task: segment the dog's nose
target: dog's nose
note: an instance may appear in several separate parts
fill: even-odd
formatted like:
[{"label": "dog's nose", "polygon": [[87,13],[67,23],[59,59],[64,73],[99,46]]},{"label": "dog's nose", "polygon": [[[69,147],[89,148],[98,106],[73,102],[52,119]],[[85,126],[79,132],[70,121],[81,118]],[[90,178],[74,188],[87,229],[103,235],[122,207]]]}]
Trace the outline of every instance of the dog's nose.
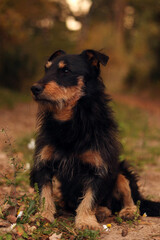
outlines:
[{"label": "dog's nose", "polygon": [[40,85],[33,85],[31,88],[32,93],[36,96],[40,94],[43,90],[43,87]]}]

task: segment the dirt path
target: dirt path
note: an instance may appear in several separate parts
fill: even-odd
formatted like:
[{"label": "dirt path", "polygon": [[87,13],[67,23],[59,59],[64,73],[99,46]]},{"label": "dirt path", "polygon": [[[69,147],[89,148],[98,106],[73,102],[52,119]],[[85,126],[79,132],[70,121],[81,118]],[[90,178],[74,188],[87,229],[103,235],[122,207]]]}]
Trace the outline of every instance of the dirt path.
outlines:
[{"label": "dirt path", "polygon": [[[16,106],[13,110],[9,110],[5,109],[0,111],[0,129],[4,128],[13,141],[17,138],[24,135],[24,133],[31,133],[35,129],[36,109],[36,104],[32,103],[26,104],[20,104]],[[110,231],[103,235],[101,239],[112,240],[116,239],[139,240],[160,240],[160,218],[147,218],[139,225],[131,228],[126,224],[119,226],[115,223],[113,223]],[[151,196],[155,200],[160,200],[160,158],[157,166],[147,165],[143,172],[141,174],[141,179],[140,183],[141,187],[141,191],[143,192],[144,196]],[[142,109],[148,112],[155,116],[158,125],[160,121],[160,102],[151,101],[144,99],[132,97],[121,95],[113,95],[113,100],[121,103],[125,105],[128,105]],[[6,160],[6,155],[2,150],[5,144],[5,139],[4,134],[0,133],[0,166],[1,170],[9,167],[8,166]],[[124,238],[122,235],[122,230],[127,228],[127,234]]]},{"label": "dirt path", "polygon": [[132,107],[136,107],[140,109],[142,109],[149,112],[150,113],[152,113],[160,117],[160,100],[156,99],[150,99],[147,97],[135,96],[133,95],[131,96],[123,94],[113,94],[112,96],[113,100],[117,101],[124,104],[128,105]]},{"label": "dirt path", "polygon": [[[117,226],[117,223],[112,223],[112,226],[110,230],[106,233],[102,235],[101,239],[104,240],[147,240],[160,240],[160,220],[159,218],[155,218],[147,217],[146,218],[142,217],[141,222],[137,225],[122,224]],[[123,235],[127,234],[126,235],[126,236]]]},{"label": "dirt path", "polygon": [[[36,116],[36,111],[37,107],[35,103],[31,102],[33,103],[22,104],[18,104],[15,108],[10,110],[8,109],[1,109],[0,112],[0,130],[4,128],[7,133],[11,139],[12,143],[13,142],[19,137],[32,132],[35,128]],[[0,133],[0,149],[1,151],[5,144],[5,137],[3,133]]]}]

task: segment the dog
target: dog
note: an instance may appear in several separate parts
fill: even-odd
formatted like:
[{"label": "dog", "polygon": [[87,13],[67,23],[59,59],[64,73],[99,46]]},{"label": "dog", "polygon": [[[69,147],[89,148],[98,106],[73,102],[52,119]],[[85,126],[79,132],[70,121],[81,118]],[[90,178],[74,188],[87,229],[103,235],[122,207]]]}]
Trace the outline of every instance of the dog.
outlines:
[{"label": "dog", "polygon": [[60,187],[65,208],[75,211],[75,226],[79,229],[91,229],[98,230],[102,227],[97,220],[107,216],[118,211],[120,216],[126,219],[132,219],[137,209],[136,202],[140,199],[140,211],[142,215],[145,211],[150,216],[160,216],[160,203],[146,200],[142,197],[138,190],[136,174],[131,170],[126,161],[120,162],[119,157],[121,153],[121,145],[118,139],[118,127],[116,122],[110,104],[110,97],[105,92],[105,87],[100,74],[100,64],[105,65],[107,64],[109,57],[102,53],[94,50],[88,49],[77,55],[70,55],[61,50],[59,50],[52,54],[45,65],[45,76],[31,87],[32,94],[34,99],[38,104],[37,126],[38,128],[34,158],[34,163],[30,175],[31,187],[37,182],[41,197],[41,201],[45,198],[43,217],[49,220],[50,222],[54,221],[54,215],[56,212],[53,196],[53,187],[52,180],[54,176],[61,183]]}]

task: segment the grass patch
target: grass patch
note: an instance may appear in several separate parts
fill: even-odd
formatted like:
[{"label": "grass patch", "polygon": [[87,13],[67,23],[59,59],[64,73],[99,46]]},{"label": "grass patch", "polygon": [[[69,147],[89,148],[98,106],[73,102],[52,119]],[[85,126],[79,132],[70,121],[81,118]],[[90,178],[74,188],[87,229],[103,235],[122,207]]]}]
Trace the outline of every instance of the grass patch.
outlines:
[{"label": "grass patch", "polygon": [[112,105],[114,110],[116,118],[119,126],[121,142],[123,147],[123,153],[120,159],[127,159],[133,166],[137,166],[138,168],[142,168],[146,164],[150,163],[155,164],[157,159],[160,155],[160,150],[159,146],[160,138],[160,128],[154,124],[154,117],[150,120],[151,116],[149,116],[149,113],[139,109],[130,107],[122,104],[117,103]]},{"label": "grass patch", "polygon": [[23,154],[23,155],[25,162],[30,163],[32,163],[34,150],[32,147],[29,147],[29,144],[31,144],[31,142],[35,140],[36,135],[33,131],[33,133],[28,134],[18,139],[17,140],[15,144],[16,144],[16,149],[18,152],[22,152]]},{"label": "grass patch", "polygon": [[[38,191],[37,190],[34,194],[26,196],[28,195],[24,194],[23,196],[17,197],[17,202],[18,212],[23,211],[22,217],[17,218],[16,224],[13,231],[5,233],[0,233],[0,239],[6,240],[11,239],[29,239],[29,240],[33,239],[38,240],[42,239],[47,240],[54,234],[59,235],[60,233],[60,238],[52,238],[55,239],[61,239],[84,240],[82,239],[89,240],[94,240],[99,239],[100,234],[99,231],[90,230],[86,230],[82,231],[75,229],[74,224],[74,217],[69,215],[69,214],[61,216],[57,216],[54,222],[52,223],[47,222],[42,216],[43,209],[40,207],[39,202],[40,197]],[[12,211],[15,207],[15,202],[10,198],[5,200],[1,210],[1,220],[2,218],[4,223],[8,218],[10,216],[10,208],[12,205]],[[2,209],[7,204],[9,205],[8,209]]]},{"label": "grass patch", "polygon": [[24,171],[17,175],[16,182],[17,185],[25,185],[25,184],[29,185],[29,179],[30,165],[31,167],[33,163],[33,159],[34,149],[29,147],[30,144],[32,144],[32,141],[35,141],[35,133],[32,133],[18,139],[15,144],[16,144],[16,150],[17,152],[21,152],[23,157],[24,165]]},{"label": "grass patch", "polygon": [[1,95],[0,102],[0,108],[7,108],[12,109],[15,105],[16,104],[20,102],[29,102],[31,100],[31,96],[29,94],[23,93],[16,91],[15,91],[5,88],[0,87],[0,97]]}]

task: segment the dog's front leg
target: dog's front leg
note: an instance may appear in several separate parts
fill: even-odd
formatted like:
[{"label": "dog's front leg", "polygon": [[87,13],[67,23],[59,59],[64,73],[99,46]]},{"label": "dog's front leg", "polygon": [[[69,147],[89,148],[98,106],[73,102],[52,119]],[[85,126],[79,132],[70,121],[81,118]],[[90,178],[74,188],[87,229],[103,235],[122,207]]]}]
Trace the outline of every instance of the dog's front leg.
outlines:
[{"label": "dog's front leg", "polygon": [[75,220],[75,224],[76,228],[81,229],[89,229],[100,230],[101,228],[100,224],[97,221],[95,214],[95,206],[94,196],[93,192],[91,188],[88,188],[88,189],[85,193],[81,202],[76,211],[77,214]]},{"label": "dog's front leg", "polygon": [[39,190],[40,194],[40,201],[42,212],[42,217],[43,217],[49,221],[52,222],[54,221],[54,215],[56,211],[56,210],[53,197],[53,192],[52,179],[53,175],[49,168],[44,166],[40,168],[38,168],[37,166],[32,169],[30,177],[31,179],[31,186],[35,186],[34,185],[36,182],[38,185]]},{"label": "dog's front leg", "polygon": [[42,211],[42,217],[43,217],[51,222],[55,221],[54,220],[54,215],[56,212],[56,210],[53,197],[53,188],[52,183],[49,182],[44,185],[43,186],[41,192],[41,207],[43,208]]}]

